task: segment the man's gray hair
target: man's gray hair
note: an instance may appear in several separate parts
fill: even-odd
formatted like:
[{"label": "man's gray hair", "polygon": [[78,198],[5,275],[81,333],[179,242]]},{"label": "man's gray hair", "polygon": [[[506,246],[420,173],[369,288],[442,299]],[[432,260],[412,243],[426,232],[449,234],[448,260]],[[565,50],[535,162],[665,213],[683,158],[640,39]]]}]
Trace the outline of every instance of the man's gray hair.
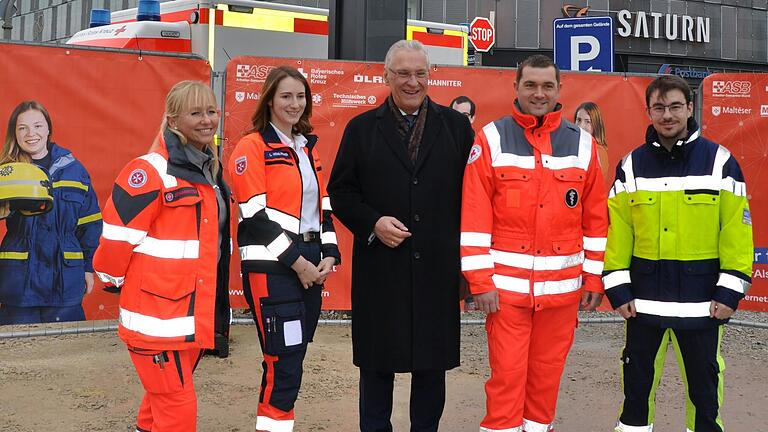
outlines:
[{"label": "man's gray hair", "polygon": [[397,51],[407,49],[419,51],[423,53],[426,58],[427,64],[427,68],[428,70],[430,65],[429,60],[429,56],[423,44],[416,40],[399,40],[392,45],[389,49],[385,57],[384,64],[385,62],[385,68],[391,68],[392,61],[394,56]]}]

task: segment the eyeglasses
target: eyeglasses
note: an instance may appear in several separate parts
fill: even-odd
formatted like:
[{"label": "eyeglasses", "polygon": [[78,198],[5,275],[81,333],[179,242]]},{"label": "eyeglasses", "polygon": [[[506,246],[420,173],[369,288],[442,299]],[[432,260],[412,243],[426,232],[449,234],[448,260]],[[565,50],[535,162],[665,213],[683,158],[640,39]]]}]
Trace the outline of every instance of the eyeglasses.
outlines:
[{"label": "eyeglasses", "polygon": [[655,117],[662,117],[668,108],[671,115],[677,115],[682,114],[687,105],[678,102],[668,105],[657,104],[647,108],[650,114]]},{"label": "eyeglasses", "polygon": [[390,72],[396,75],[399,80],[405,81],[409,80],[411,76],[415,77],[418,81],[424,79],[428,76],[428,70],[420,70],[413,72],[405,70],[398,70],[396,71],[390,68],[387,68]]}]

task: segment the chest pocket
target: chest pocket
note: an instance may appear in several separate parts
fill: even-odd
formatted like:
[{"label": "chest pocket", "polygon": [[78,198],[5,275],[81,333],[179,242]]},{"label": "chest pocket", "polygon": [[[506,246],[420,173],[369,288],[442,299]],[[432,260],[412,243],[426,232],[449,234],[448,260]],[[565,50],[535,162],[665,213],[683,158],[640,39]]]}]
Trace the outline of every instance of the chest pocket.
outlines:
[{"label": "chest pocket", "polygon": [[193,205],[203,200],[198,191],[195,187],[187,186],[183,186],[172,190],[168,190],[163,193],[163,204],[169,207],[176,207]]},{"label": "chest pocket", "polygon": [[553,173],[555,180],[556,193],[561,197],[561,201],[568,209],[580,208],[586,173],[582,170],[574,168],[555,170]]},{"label": "chest pocket", "polygon": [[530,185],[532,173],[512,168],[498,169],[495,172],[495,177],[497,184],[497,189],[502,194],[501,198],[508,208],[517,208],[521,207],[521,203],[525,198],[526,190]]},{"label": "chest pocket", "polygon": [[681,237],[685,240],[681,246],[681,250],[685,253],[695,256],[705,255],[714,257],[718,248],[718,234],[720,230],[719,205],[720,195],[705,193],[691,193],[687,191],[681,195],[683,204],[678,206],[678,227]]},{"label": "chest pocket", "polygon": [[295,166],[295,161],[290,151],[286,149],[272,149],[270,150],[264,150],[264,156],[265,166],[282,165]]}]

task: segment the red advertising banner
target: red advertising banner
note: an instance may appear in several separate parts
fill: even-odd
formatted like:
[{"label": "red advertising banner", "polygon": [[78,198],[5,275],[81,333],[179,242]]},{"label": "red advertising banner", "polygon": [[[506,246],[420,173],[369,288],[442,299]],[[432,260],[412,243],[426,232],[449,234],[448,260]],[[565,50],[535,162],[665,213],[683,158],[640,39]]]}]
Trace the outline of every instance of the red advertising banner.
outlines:
[{"label": "red advertising banner", "polygon": [[701,85],[702,104],[701,115],[703,134],[709,138],[729,149],[737,159],[746,178],[747,190],[753,228],[755,249],[752,288],[740,305],[742,309],[768,311],[768,222],[768,194],[764,191],[768,176],[766,169],[768,158],[768,74],[714,74],[705,78]]},{"label": "red advertising banner", "polygon": [[[178,81],[189,79],[210,82],[210,68],[205,60],[130,53],[118,53],[92,49],[0,43],[0,96],[0,122],[4,136],[10,114],[21,101],[35,100],[43,105],[51,115],[53,141],[71,152],[88,170],[102,209],[110,193],[115,177],[128,161],[147,152],[160,127],[166,93]],[[103,291],[101,283],[97,281],[92,293],[85,296],[83,303],[87,319],[116,319],[118,296]],[[0,220],[0,239],[5,236],[5,223]]]},{"label": "red advertising banner", "polygon": [[[319,138],[318,148],[325,167],[331,167],[346,124],[352,118],[383,103],[390,92],[382,78],[383,64],[321,60],[311,60],[247,57],[236,57],[228,63],[226,77],[224,148],[226,158],[250,123],[259,96],[259,92],[271,68],[281,65],[289,65],[297,68],[305,74],[312,89],[313,114],[312,123]],[[599,106],[605,125],[608,148],[607,159],[603,169],[607,184],[611,184],[615,174],[615,167],[620,158],[643,141],[648,120],[645,111],[644,91],[652,77],[628,77],[617,75],[573,73],[563,73],[561,98],[564,114],[572,122],[577,106],[586,101],[594,102]],[[516,71],[512,69],[472,68],[453,66],[436,66],[430,71],[429,96],[437,102],[447,106],[456,96],[467,96],[476,104],[477,110],[473,128],[479,129],[489,122],[509,114],[515,99],[514,83]],[[352,235],[337,221],[337,235],[344,262],[327,281],[324,296],[323,309],[350,310],[351,253]],[[240,289],[232,289],[233,305],[245,307],[244,299],[237,299]],[[239,263],[233,262],[233,275],[239,274]]]}]

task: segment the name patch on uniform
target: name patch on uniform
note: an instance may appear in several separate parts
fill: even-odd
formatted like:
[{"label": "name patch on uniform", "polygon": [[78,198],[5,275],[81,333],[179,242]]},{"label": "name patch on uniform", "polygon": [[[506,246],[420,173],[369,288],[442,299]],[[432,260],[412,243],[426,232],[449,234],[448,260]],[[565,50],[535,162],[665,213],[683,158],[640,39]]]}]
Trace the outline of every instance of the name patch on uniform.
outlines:
[{"label": "name patch on uniform", "polygon": [[281,150],[271,150],[269,151],[265,151],[264,156],[265,160],[280,159],[287,159],[285,158],[291,159],[291,155],[287,151]]},{"label": "name patch on uniform", "polygon": [[481,149],[480,145],[476,144],[474,144],[471,149],[467,162],[467,164],[470,164],[477,160],[481,155],[482,150]]},{"label": "name patch on uniform", "polygon": [[241,175],[246,171],[247,167],[247,157],[245,156],[241,156],[235,160],[235,171],[237,175]]},{"label": "name patch on uniform", "polygon": [[135,169],[129,174],[128,185],[134,188],[139,188],[143,186],[147,183],[147,176],[146,172],[142,169]]},{"label": "name patch on uniform", "polygon": [[164,198],[166,202],[170,203],[181,199],[187,197],[195,197],[200,196],[198,192],[195,188],[189,187],[180,188],[173,191],[169,191],[164,194]]},{"label": "name patch on uniform", "polygon": [[565,202],[567,206],[567,207],[572,208],[576,207],[578,203],[579,199],[578,193],[576,189],[572,188],[566,192],[565,197]]},{"label": "name patch on uniform", "polygon": [[742,223],[746,225],[752,226],[751,214],[749,210],[745,208],[743,211]]}]

